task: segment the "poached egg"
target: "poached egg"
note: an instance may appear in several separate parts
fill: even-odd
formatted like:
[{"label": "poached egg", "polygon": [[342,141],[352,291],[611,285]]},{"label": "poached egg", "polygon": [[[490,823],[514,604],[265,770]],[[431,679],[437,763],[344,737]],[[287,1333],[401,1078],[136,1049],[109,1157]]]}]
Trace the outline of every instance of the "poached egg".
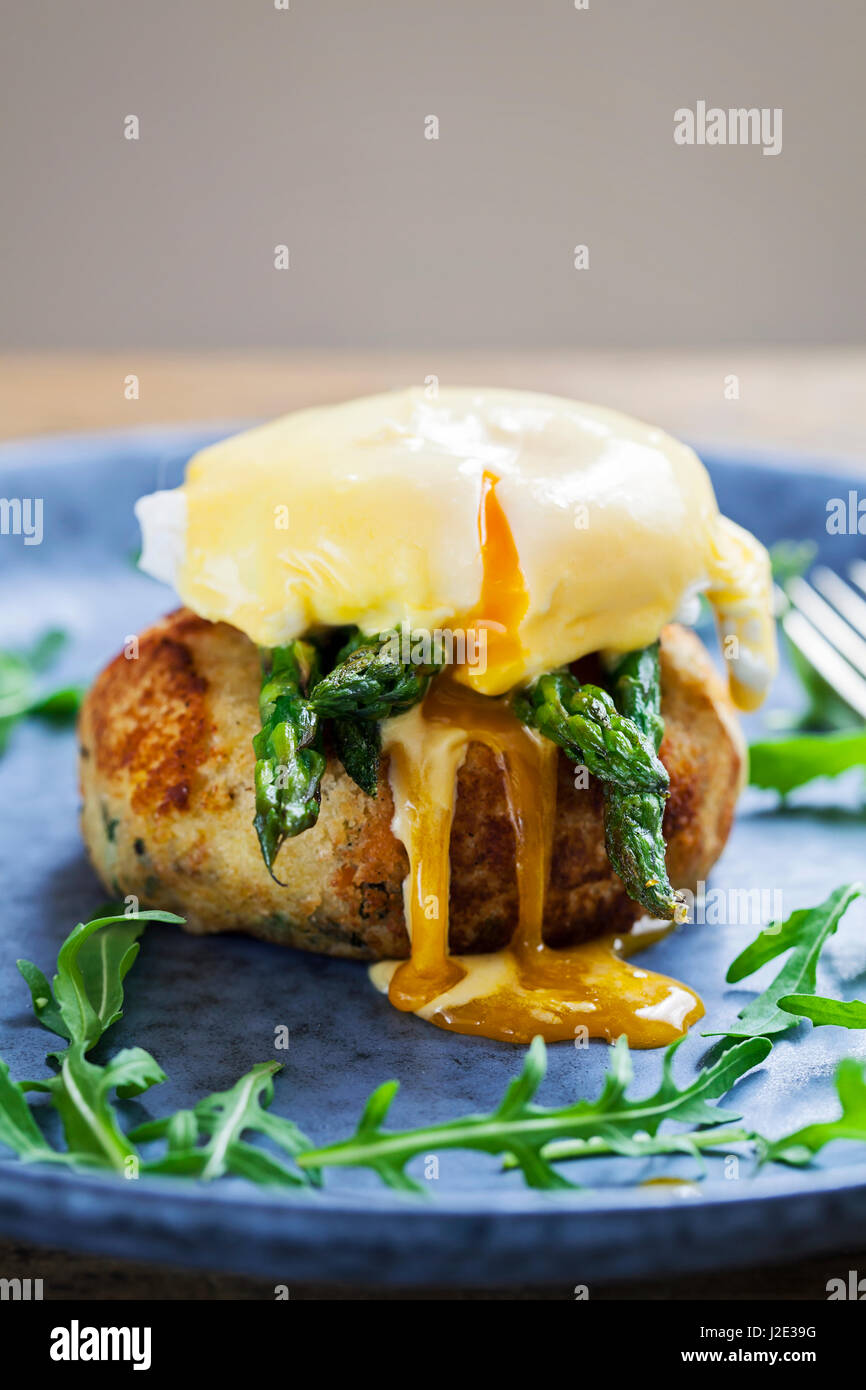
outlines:
[{"label": "poached egg", "polygon": [[[527,392],[464,388],[392,392],[339,405],[302,410],[204,449],[190,460],[182,487],[141,498],[136,509],[143,533],[142,569],[174,586],[185,604],[203,618],[230,623],[263,648],[280,645],[313,630],[354,625],[367,634],[401,631],[458,635],[457,656],[422,704],[384,723],[383,738],[395,808],[393,830],[406,846],[410,867],[404,890],[412,959],[373,966],[372,977],[398,1007],[460,1032],[527,1041],[538,1031],[550,1038],[627,1033],[633,1046],[668,1043],[703,1011],[696,996],[675,981],[629,966],[621,943],[593,942],[566,952],[545,948],[541,928],[555,808],[556,748],[517,721],[500,696],[536,676],[596,651],[611,657],[656,641],[664,624],[693,611],[702,592],[716,612],[732,698],[744,710],[759,705],[773,677],[776,658],[769,558],[751,534],[719,514],[709,476],[695,453],[661,431],[607,409]],[[505,777],[516,839],[520,921],[512,946],[492,957],[451,957],[448,942],[449,841],[457,769],[473,739],[493,747]]]}]

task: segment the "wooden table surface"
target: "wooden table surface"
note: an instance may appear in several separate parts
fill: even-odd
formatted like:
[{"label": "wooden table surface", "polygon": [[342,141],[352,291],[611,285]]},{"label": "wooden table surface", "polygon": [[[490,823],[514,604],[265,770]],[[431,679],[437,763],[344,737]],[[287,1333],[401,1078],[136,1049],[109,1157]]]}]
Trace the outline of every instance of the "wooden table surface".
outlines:
[{"label": "wooden table surface", "polygon": [[[366,353],[169,355],[130,351],[99,355],[0,355],[0,437],[9,438],[67,430],[84,431],[159,423],[266,418],[295,408],[413,384],[435,375],[441,384],[493,384],[548,391],[609,405],[660,425],[677,435],[710,445],[800,451],[826,462],[847,461],[855,471],[866,472],[866,349],[779,350],[733,348],[710,352],[577,352],[567,355],[451,354],[447,353],[372,355]],[[138,377],[139,399],[125,399],[126,378]],[[737,379],[738,396],[732,398],[732,377]]]},{"label": "wooden table surface", "polygon": [[[593,353],[524,357],[490,354],[319,354],[169,355],[131,351],[92,356],[0,356],[0,438],[169,423],[266,418],[299,407],[414,384],[436,375],[441,384],[495,384],[547,391],[606,404],[659,424],[675,434],[718,447],[793,450],[829,465],[844,464],[866,476],[866,349],[760,350],[735,348],[709,353]],[[198,1275],[0,1242],[0,1265],[5,1275],[37,1273],[45,1278],[49,1297],[219,1299],[271,1298],[273,1292],[265,1283],[217,1275]],[[793,1262],[785,1267],[675,1281],[656,1281],[600,1290],[601,1296],[625,1298],[824,1299],[827,1278],[851,1268],[866,1269],[866,1252]],[[560,1290],[513,1290],[503,1294],[462,1291],[458,1297],[555,1298],[572,1296]],[[373,1290],[296,1290],[293,1298],[375,1298]],[[129,374],[139,377],[139,400],[125,400],[124,385]],[[732,375],[738,378],[739,398],[725,398]],[[426,1297],[456,1296],[428,1290]]]}]

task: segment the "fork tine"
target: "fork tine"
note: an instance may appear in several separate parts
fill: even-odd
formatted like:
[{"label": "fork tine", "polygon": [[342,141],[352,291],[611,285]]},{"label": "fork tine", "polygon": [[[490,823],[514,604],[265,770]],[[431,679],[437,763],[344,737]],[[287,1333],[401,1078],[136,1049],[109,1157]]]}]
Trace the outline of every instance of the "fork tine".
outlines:
[{"label": "fork tine", "polygon": [[866,683],[836,650],[798,609],[792,607],[782,618],[782,625],[787,636],[805,659],[829,685],[833,687],[849,707],[866,721]]},{"label": "fork tine", "polygon": [[837,648],[862,675],[866,676],[866,643],[810,585],[800,578],[792,578],[787,587],[787,594],[794,607],[802,613],[824,637],[827,642]]},{"label": "fork tine", "polygon": [[854,583],[866,594],[866,561],[858,559],[852,562],[849,566],[849,575]]},{"label": "fork tine", "polygon": [[813,571],[811,579],[814,586],[843,616],[861,635],[866,636],[866,602],[838,575],[824,566],[818,566]]}]

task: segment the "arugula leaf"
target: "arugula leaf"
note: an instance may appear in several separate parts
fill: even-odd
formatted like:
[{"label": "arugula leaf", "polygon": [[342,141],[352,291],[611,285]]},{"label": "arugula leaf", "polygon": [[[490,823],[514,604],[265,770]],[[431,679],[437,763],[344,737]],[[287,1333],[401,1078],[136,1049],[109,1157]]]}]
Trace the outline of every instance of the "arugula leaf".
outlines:
[{"label": "arugula leaf", "polygon": [[69,640],[68,633],[62,629],[52,628],[43,632],[23,656],[32,671],[39,673],[49,670],[55,663],[63,649],[67,646]]},{"label": "arugula leaf", "polygon": [[804,733],[795,737],[756,742],[749,747],[750,784],[760,788],[776,790],[784,796],[795,789],[821,777],[833,778],[855,767],[866,767],[866,728],[858,730],[826,733]]},{"label": "arugula leaf", "polygon": [[84,687],[69,686],[47,694],[38,695],[36,691],[36,677],[52,665],[66,642],[66,634],[54,628],[43,634],[26,653],[0,651],[0,754],[4,751],[11,731],[15,724],[28,714],[36,714],[56,720],[65,720],[76,714],[84,694]]},{"label": "arugula leaf", "polygon": [[34,699],[25,711],[26,714],[37,716],[55,723],[65,723],[75,719],[87,690],[86,685],[72,685],[59,688],[46,695]]},{"label": "arugula leaf", "polygon": [[[245,1132],[261,1133],[292,1159],[312,1144],[292,1122],[269,1113],[277,1062],[258,1064],[230,1090],[209,1096],[194,1108],[142,1126],[132,1134],[125,1135],[112,1100],[112,1092],[122,1099],[137,1096],[166,1077],[150,1053],[138,1047],[121,1050],[104,1067],[88,1060],[86,1054],[121,1015],[124,997],[123,982],[139,951],[138,941],[146,921],[183,922],[171,912],[147,911],[134,915],[104,914],[76,927],[61,945],[53,986],[32,962],[19,961],[19,970],[29,986],[35,1015],[42,1025],[68,1042],[66,1049],[48,1055],[58,1071],[48,1078],[12,1083],[6,1066],[0,1061],[0,1143],[28,1161],[62,1161],[74,1166],[107,1167],[123,1173],[133,1158],[144,1172],[183,1174],[208,1180],[230,1173],[261,1183],[299,1187],[318,1182],[318,1173],[290,1168],[275,1155],[242,1140]],[[47,1144],[24,1098],[30,1090],[48,1095],[62,1122],[66,1150],[57,1152]],[[136,1140],[165,1137],[166,1155],[141,1164]]]},{"label": "arugula leaf", "polygon": [[[152,910],[131,915],[117,914],[95,918],[77,925],[61,946],[52,989],[44,975],[33,963],[21,959],[16,964],[30,989],[33,1009],[38,1021],[50,1031],[74,1044],[82,1044],[87,1053],[108,1028],[122,1016],[123,981],[138,953],[138,941],[148,920],[182,924],[183,919],[171,913]],[[51,1054],[58,1059],[63,1054]]]},{"label": "arugula leaf", "polygon": [[[113,1099],[138,1095],[166,1079],[155,1059],[141,1048],[126,1048],[101,1067],[85,1055],[122,1012],[124,979],[137,953],[144,920],[181,921],[170,913],[146,912],[134,917],[104,915],[76,927],[61,947],[53,987],[33,963],[20,962],[39,1021],[69,1044],[52,1058],[58,1070],[51,1077],[14,1084],[0,1061],[0,1145],[26,1160],[126,1172],[132,1159],[144,1174],[168,1174],[207,1181],[231,1175],[258,1183],[298,1189],[321,1181],[321,1168],[332,1166],[371,1167],[387,1185],[404,1192],[425,1191],[405,1170],[412,1158],[429,1150],[468,1149],[501,1156],[507,1168],[519,1168],[529,1186],[550,1190],[573,1187],[553,1166],[559,1162],[606,1154],[639,1158],[670,1154],[702,1155],[756,1143],[763,1159],[801,1164],[834,1138],[866,1142],[866,1082],[860,1065],[851,1058],[841,1064],[836,1077],[843,1114],[833,1122],[809,1126],[773,1142],[736,1124],[739,1117],[716,1103],[772,1050],[768,1034],[791,1025],[792,1011],[778,1021],[785,1006],[818,1021],[861,1025],[866,1006],[781,990],[779,983],[793,979],[813,988],[818,954],[862,886],[844,884],[817,907],[796,912],[780,925],[772,924],[731,964],[727,979],[737,981],[787,950],[792,954],[772,987],[742,1012],[743,1026],[754,1030],[683,1087],[672,1072],[680,1040],[665,1051],[658,1088],[644,1098],[629,1095],[634,1076],[627,1041],[622,1037],[610,1051],[610,1065],[598,1098],[549,1109],[533,1103],[546,1069],[546,1049],[540,1037],[533,1040],[522,1069],[494,1110],[400,1133],[383,1128],[399,1084],[394,1080],[378,1088],[368,1100],[354,1135],[344,1142],[316,1149],[293,1122],[270,1113],[278,1061],[259,1063],[227,1090],[214,1093],[193,1106],[125,1133]],[[67,1149],[54,1151],[43,1136],[25,1097],[29,1090],[47,1094],[61,1119]],[[138,1144],[163,1141],[163,1153],[143,1159]],[[660,1133],[667,1120],[687,1128]],[[271,1146],[263,1149],[250,1140],[257,1135]]]},{"label": "arugula leaf", "polygon": [[783,585],[792,578],[802,577],[811,567],[817,555],[817,545],[811,540],[802,541],[782,540],[774,544],[769,551],[773,579],[778,584]]},{"label": "arugula leaf", "polygon": [[32,670],[25,658],[8,651],[0,651],[0,716],[6,718],[17,712],[20,706],[29,700],[32,683]]},{"label": "arugula leaf", "polygon": [[833,1025],[854,1029],[866,1029],[866,1004],[858,1000],[843,1001],[811,994],[791,994],[781,997],[778,1001],[779,1007],[790,1013],[810,1019],[815,1026]]},{"label": "arugula leaf", "polygon": [[[201,1101],[191,1110],[181,1111],[172,1116],[144,1123],[131,1132],[130,1139],[141,1142],[165,1137],[168,1141],[168,1153],[160,1159],[145,1163],[142,1170],[149,1173],[186,1173],[207,1181],[229,1174],[249,1177],[258,1182],[302,1186],[319,1178],[317,1172],[303,1173],[291,1170],[269,1153],[244,1142],[241,1136],[249,1131],[266,1136],[293,1159],[313,1147],[311,1142],[292,1122],[271,1114],[267,1108],[273,1099],[273,1076],[282,1069],[279,1062],[258,1063],[229,1090],[212,1094]],[[207,1142],[199,1148],[202,1137]]]},{"label": "arugula leaf", "polygon": [[32,687],[32,674],[29,666],[25,659],[12,653],[0,651],[0,752],[4,751],[11,730],[31,697]]},{"label": "arugula leaf", "polygon": [[69,1036],[53,995],[51,987],[43,973],[32,963],[23,959],[17,961],[17,967],[30,989],[33,1010],[37,1020],[51,1032],[64,1037]]},{"label": "arugula leaf", "polygon": [[[172,914],[153,911],[138,914],[101,916],[76,926],[60,947],[53,989],[40,969],[30,961],[18,961],[18,969],[29,986],[35,1017],[47,1030],[68,1041],[66,1049],[48,1055],[58,1071],[51,1078],[11,1083],[6,1065],[0,1062],[0,1140],[27,1159],[64,1161],[77,1165],[107,1165],[121,1172],[136,1150],[123,1133],[109,1097],[113,1090],[121,1097],[133,1096],[166,1079],[155,1060],[140,1047],[121,1051],[104,1067],[89,1062],[85,1055],[122,1013],[124,979],[139,951],[138,940],[146,920],[183,921]],[[30,1090],[48,1094],[61,1119],[68,1151],[59,1153],[48,1146],[23,1096]]]},{"label": "arugula leaf", "polygon": [[[738,1127],[720,1126],[652,1137],[638,1134],[614,1141],[606,1140],[597,1135],[584,1139],[559,1140],[547,1145],[542,1153],[548,1162],[566,1161],[612,1155],[622,1155],[641,1159],[655,1156],[685,1154],[696,1158],[705,1171],[702,1156],[706,1151],[724,1154],[738,1145],[757,1142],[758,1137],[754,1132]],[[511,1156],[507,1156],[502,1164],[505,1170],[518,1167],[518,1161]]]},{"label": "arugula leaf", "polygon": [[[30,990],[34,1014],[42,1026],[68,1042],[66,1049],[48,1054],[48,1060],[57,1067],[57,1074],[47,1079],[22,1081],[17,1088],[19,1096],[30,1090],[48,1094],[62,1121],[68,1162],[104,1164],[120,1171],[137,1151],[124,1134],[109,1097],[114,1090],[120,1098],[134,1097],[166,1077],[151,1055],[140,1048],[123,1049],[103,1067],[88,1061],[86,1056],[112,1024],[122,1016],[124,980],[139,951],[138,941],[146,922],[154,920],[181,923],[183,919],[161,911],[145,911],[132,916],[115,914],[97,917],[76,926],[60,947],[53,987],[35,964],[21,960],[17,965]],[[0,1113],[12,1110],[9,1098],[0,1097]],[[43,1141],[43,1158],[54,1154]]]},{"label": "arugula leaf", "polygon": [[450,1122],[403,1132],[387,1131],[381,1128],[399,1086],[395,1080],[384,1084],[369,1098],[354,1136],[345,1141],[298,1154],[299,1167],[360,1166],[372,1168],[387,1186],[410,1193],[425,1190],[404,1172],[408,1162],[418,1154],[447,1149],[468,1149],[509,1156],[529,1186],[551,1190],[574,1187],[552,1167],[549,1149],[556,1141],[577,1140],[585,1143],[597,1137],[617,1153],[633,1153],[637,1136],[653,1137],[664,1120],[677,1120],[701,1127],[738,1118],[709,1103],[728,1092],[736,1080],[764,1060],[772,1048],[770,1042],[756,1037],[729,1050],[710,1068],[681,1090],[672,1076],[673,1059],[682,1038],[665,1052],[660,1086],[649,1098],[631,1099],[626,1095],[634,1074],[626,1038],[620,1038],[612,1050],[610,1066],[598,1099],[550,1109],[531,1103],[546,1070],[546,1050],[543,1040],[536,1036],[527,1052],[522,1073],[509,1084],[502,1102],[490,1115],[470,1115]]},{"label": "arugula leaf", "polygon": [[838,1119],[806,1126],[780,1139],[763,1145],[763,1159],[798,1165],[808,1163],[815,1154],[832,1141],[842,1139],[866,1143],[866,1082],[863,1065],[854,1058],[845,1058],[838,1065],[835,1076],[835,1084],[843,1111]]},{"label": "arugula leaf", "polygon": [[123,1172],[130,1157],[137,1157],[136,1147],[123,1132],[109,1097],[113,1089],[122,1098],[140,1094],[151,1086],[166,1080],[165,1075],[151,1055],[140,1048],[123,1049],[103,1067],[92,1063],[85,1056],[87,1044],[75,1041],[62,1053],[59,1072],[48,1080],[21,1082],[20,1089],[48,1093],[61,1118],[68,1154],[76,1159],[89,1158]]},{"label": "arugula leaf", "polygon": [[30,1161],[43,1161],[58,1157],[46,1142],[19,1086],[11,1081],[8,1066],[0,1059],[0,1144],[18,1154],[22,1159]]},{"label": "arugula leaf", "polygon": [[813,994],[816,986],[817,962],[824,944],[834,932],[850,904],[865,891],[860,883],[841,885],[816,907],[794,911],[782,924],[772,922],[741,952],[728,969],[726,979],[728,983],[738,982],[784,952],[792,952],[785,964],[769,986],[739,1012],[738,1023],[726,1029],[703,1033],[706,1037],[722,1036],[736,1038],[773,1036],[794,1026],[792,1015],[781,1008],[779,1002],[782,997],[796,993]]}]

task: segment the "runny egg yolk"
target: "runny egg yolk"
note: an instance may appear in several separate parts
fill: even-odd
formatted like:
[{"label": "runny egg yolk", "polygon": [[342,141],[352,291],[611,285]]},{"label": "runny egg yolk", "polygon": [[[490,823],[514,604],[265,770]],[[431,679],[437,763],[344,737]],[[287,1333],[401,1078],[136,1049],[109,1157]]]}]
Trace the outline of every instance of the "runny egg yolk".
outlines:
[{"label": "runny egg yolk", "polygon": [[[404,889],[412,956],[404,963],[387,962],[372,968],[373,981],[387,986],[391,1004],[451,1031],[524,1044],[540,1033],[547,1041],[626,1034],[633,1047],[657,1047],[672,1041],[704,1013],[700,999],[678,981],[632,966],[622,955],[627,939],[594,941],[564,950],[547,947],[542,930],[556,809],[557,747],[518,721],[504,699],[485,698],[447,674],[436,679],[422,705],[386,723],[384,735],[395,805],[394,831],[406,846],[410,865]],[[504,778],[510,817],[515,836],[519,918],[510,946],[492,955],[455,957],[449,953],[449,848],[458,770],[472,741],[490,747]],[[481,493],[479,531],[483,568],[481,600],[472,621],[488,632],[488,659],[505,670],[521,657],[517,629],[529,602],[510,528],[496,497],[496,478],[486,472]]]},{"label": "runny egg yolk", "polygon": [[[486,646],[486,665],[496,670],[497,683],[507,690],[518,681],[524,665],[523,647],[519,635],[519,627],[529,607],[530,597],[520,566],[519,556],[508,520],[496,494],[497,478],[488,470],[482,475],[478,525],[482,568],[481,590],[477,613],[470,616],[468,627],[476,632],[475,651],[483,635]],[[464,677],[471,686],[475,667],[467,665]]]}]

